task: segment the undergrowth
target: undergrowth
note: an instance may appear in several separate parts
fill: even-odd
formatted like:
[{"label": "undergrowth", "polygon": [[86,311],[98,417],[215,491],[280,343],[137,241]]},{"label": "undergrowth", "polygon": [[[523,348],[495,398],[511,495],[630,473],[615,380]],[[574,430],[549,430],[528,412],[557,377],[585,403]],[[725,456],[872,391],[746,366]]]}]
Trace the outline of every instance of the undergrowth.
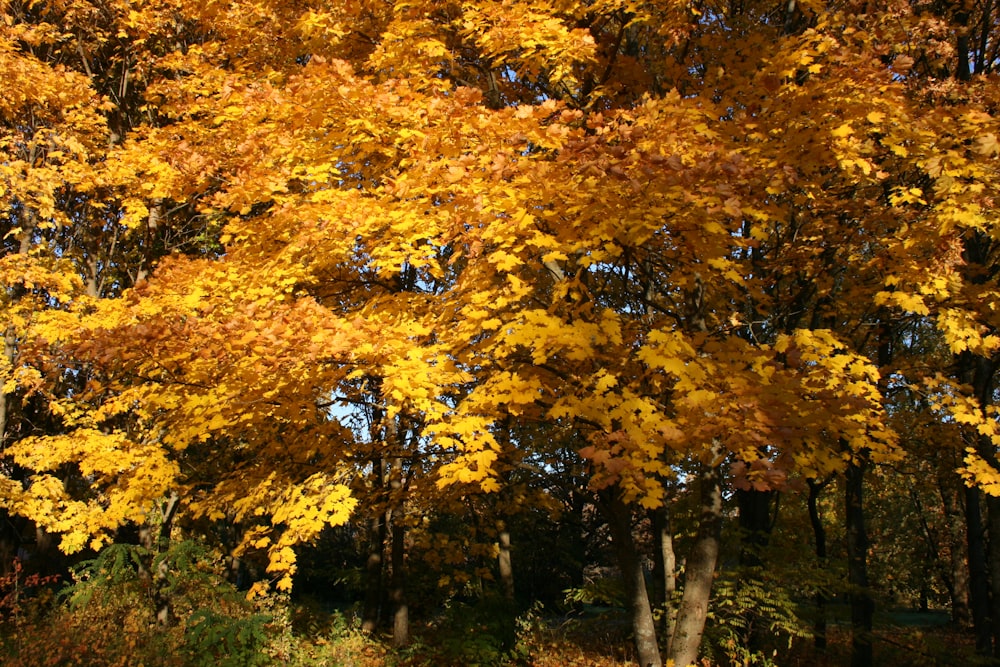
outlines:
[{"label": "undergrowth", "polygon": [[[195,667],[261,667],[269,665],[352,667],[624,667],[635,663],[627,615],[618,607],[594,607],[590,602],[613,598],[613,590],[586,591],[586,606],[557,613],[537,605],[525,611],[500,598],[452,602],[425,622],[413,624],[413,643],[405,649],[390,649],[388,636],[363,634],[354,615],[274,595],[252,603],[223,577],[223,559],[194,543],[180,542],[165,554],[156,555],[135,546],[120,545],[81,565],[57,594],[58,581],[25,574],[18,563],[0,582],[0,663],[14,667],[96,666]],[[850,637],[843,627],[830,626],[828,650],[821,654],[812,649],[809,633],[796,622],[794,602],[762,581],[720,582],[704,648],[705,666],[766,665],[777,667],[848,665]],[[889,667],[958,664],[970,654],[967,635],[952,628],[882,627],[876,639],[878,663]],[[171,601],[174,621],[166,627],[156,622],[157,604],[165,597]],[[747,647],[758,630],[768,640],[752,651]],[[158,570],[167,574],[158,580],[150,574]]]}]

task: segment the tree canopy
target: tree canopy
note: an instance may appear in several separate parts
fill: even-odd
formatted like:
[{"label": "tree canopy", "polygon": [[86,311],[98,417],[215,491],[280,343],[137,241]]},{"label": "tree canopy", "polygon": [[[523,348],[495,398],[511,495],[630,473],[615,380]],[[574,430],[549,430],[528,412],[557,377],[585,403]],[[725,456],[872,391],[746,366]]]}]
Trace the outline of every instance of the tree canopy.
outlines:
[{"label": "tree canopy", "polygon": [[[992,2],[749,2],[598,0],[419,2],[68,0],[4,3],[0,35],[0,200],[4,212],[0,307],[5,314],[0,505],[60,538],[64,552],[102,548],[133,526],[173,523],[237,526],[233,554],[266,553],[266,572],[251,593],[291,589],[300,551],[328,528],[371,517],[418,551],[421,511],[493,501],[501,516],[548,503],[572,466],[608,518],[627,580],[633,514],[665,512],[696,490],[706,502],[670,655],[681,664],[695,661],[705,617],[686,616],[701,561],[712,584],[723,501],[735,493],[793,493],[843,474],[849,492],[873,466],[943,466],[940,477],[1000,497],[996,384],[999,229],[993,214],[1000,184],[996,20]],[[852,563],[864,567],[864,525],[850,524]],[[642,663],[662,664],[642,643],[642,624],[634,625]],[[537,494],[518,486],[529,472]],[[988,510],[1000,530],[1000,505]]]}]

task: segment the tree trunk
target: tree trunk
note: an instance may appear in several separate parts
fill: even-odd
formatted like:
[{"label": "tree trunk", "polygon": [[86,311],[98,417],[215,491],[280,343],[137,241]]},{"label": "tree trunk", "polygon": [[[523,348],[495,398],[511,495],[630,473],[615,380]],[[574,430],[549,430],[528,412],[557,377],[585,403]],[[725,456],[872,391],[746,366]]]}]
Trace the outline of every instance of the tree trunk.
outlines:
[{"label": "tree trunk", "polygon": [[987,510],[988,534],[988,558],[990,581],[991,607],[991,627],[993,643],[993,658],[1000,658],[1000,498],[987,494],[986,499]]},{"label": "tree trunk", "polygon": [[686,562],[683,596],[678,612],[675,632],[670,645],[670,658],[677,667],[686,667],[696,661],[708,611],[712,585],[720,547],[722,514],[721,473],[719,466],[705,467],[701,475],[701,513],[696,540]]},{"label": "tree trunk", "polygon": [[958,4],[958,9],[955,14],[955,20],[958,27],[956,33],[957,33],[956,46],[957,57],[956,70],[956,78],[966,82],[971,80],[971,72],[969,60],[970,54],[970,40],[969,23],[970,13],[966,3],[961,1]]},{"label": "tree trunk", "polygon": [[395,458],[392,465],[391,489],[395,497],[391,520],[391,564],[392,572],[390,588],[390,600],[393,606],[393,634],[392,643],[394,647],[406,647],[409,643],[409,624],[408,607],[405,596],[405,528],[403,522],[403,482],[402,459]]},{"label": "tree trunk", "polygon": [[382,598],[382,590],[384,554],[386,531],[385,513],[379,512],[369,521],[368,540],[368,553],[366,561],[366,589],[362,617],[362,631],[367,634],[371,634],[377,630],[380,618],[380,605]]},{"label": "tree trunk", "polygon": [[[976,488],[966,488],[966,532],[968,548],[968,562],[970,581],[970,598],[977,655],[988,656],[993,653],[991,616],[992,602],[986,523],[980,491]],[[991,360],[976,356],[965,350],[956,359],[958,380],[972,388],[972,395],[977,401],[982,411],[991,399],[991,391],[994,368]],[[977,235],[966,240],[965,256],[970,263],[983,264],[986,243]],[[993,458],[989,441],[982,437],[977,443],[978,452],[988,461]]]},{"label": "tree trunk", "polygon": [[[7,429],[7,424],[10,412],[7,393],[2,387],[8,378],[0,378],[0,453],[6,447],[8,434]],[[13,325],[8,323],[3,330],[4,342],[4,358],[9,368],[13,369],[17,358],[16,335]],[[24,228],[19,235],[18,255],[26,256],[31,249],[31,240],[35,227],[35,220],[33,215],[27,214],[24,224]],[[24,285],[15,285],[11,290],[9,307],[14,306],[19,302],[25,293]]]},{"label": "tree trunk", "polygon": [[408,605],[405,598],[405,572],[404,567],[405,545],[405,530],[401,523],[394,521],[392,528],[392,575],[391,600],[393,604],[393,635],[392,643],[395,648],[406,647],[409,643],[409,626]]},{"label": "tree trunk", "polygon": [[505,526],[501,526],[498,537],[498,566],[504,599],[512,603],[515,599],[514,577],[512,565],[511,552],[511,538],[509,530]]},{"label": "tree trunk", "polygon": [[938,484],[949,542],[949,563],[948,590],[951,602],[952,621],[960,626],[968,626],[971,622],[971,614],[969,596],[969,575],[966,538],[964,528],[966,519],[961,508],[961,498],[956,484],[948,482],[957,481],[957,477],[950,470],[948,476],[939,473]]},{"label": "tree trunk", "polygon": [[863,460],[859,462],[850,462],[846,472],[845,495],[845,511],[849,586],[850,590],[849,598],[851,607],[852,647],[851,667],[873,667],[872,629],[874,610],[874,601],[870,594],[867,571],[867,552],[869,543],[865,527],[863,496],[864,474],[867,462]]},{"label": "tree trunk", "polygon": [[979,35],[978,44],[975,49],[975,74],[984,74],[990,72],[992,68],[992,59],[986,54],[995,20],[992,15],[993,5],[992,0],[986,0],[983,4],[983,8],[978,23],[982,28]]},{"label": "tree trunk", "polygon": [[[384,555],[386,536],[386,513],[378,510],[371,519],[368,528],[368,553],[366,561],[366,589],[362,615],[362,631],[367,634],[375,633],[380,621],[380,609],[382,600]],[[372,464],[372,473],[373,495],[378,496],[382,495],[383,474],[381,458],[377,458]]]},{"label": "tree trunk", "polygon": [[644,575],[632,532],[631,519],[631,511],[618,495],[618,489],[614,487],[600,494],[601,505],[607,517],[617,557],[626,589],[627,600],[638,658],[639,667],[663,667],[656,635],[656,630],[645,582]]},{"label": "tree trunk", "polygon": [[[825,528],[818,510],[818,497],[823,488],[827,485],[828,481],[821,483],[809,478],[808,512],[813,532],[818,565],[821,571],[825,571],[827,566],[827,549]],[[821,585],[815,596],[816,610],[816,617],[814,623],[814,647],[821,652],[825,651],[827,646],[826,595]]]},{"label": "tree trunk", "polygon": [[651,599],[653,608],[660,609],[663,637],[669,642],[674,630],[675,614],[671,604],[676,588],[676,557],[674,549],[670,515],[666,505],[650,511],[650,518],[654,540],[652,584],[652,592]]},{"label": "tree trunk", "polygon": [[[985,525],[980,491],[976,488],[966,488],[966,529],[968,549],[970,588],[970,597],[977,654],[988,657],[992,652],[992,632],[990,620],[991,599]],[[986,409],[993,401],[994,376],[996,368],[992,359],[978,356],[967,349],[955,356],[956,377],[964,385],[971,387],[971,395],[977,402],[979,408],[986,417]],[[985,231],[975,231],[963,237],[963,258],[967,264],[966,270],[973,284],[983,284],[992,273],[987,268],[993,240]],[[967,63],[967,35],[968,7],[962,2],[956,15],[959,25],[959,79],[968,80]],[[988,438],[970,434],[977,439],[977,450],[986,460],[996,462],[993,448]],[[966,71],[961,70],[963,59],[966,64]],[[963,51],[963,32],[966,40]]]},{"label": "tree trunk", "polygon": [[977,655],[987,656],[991,654],[990,601],[989,577],[988,573],[985,534],[979,488],[966,488],[966,530],[968,549],[968,563],[970,578],[970,600]]},{"label": "tree trunk", "polygon": [[[20,542],[18,533],[10,529],[12,525],[10,516],[5,509],[0,517],[4,524],[0,531],[0,566],[2,574],[8,574],[8,568],[12,566],[13,559],[18,556]],[[11,398],[3,388],[7,378],[0,378],[0,454],[5,450],[8,442],[8,418]],[[4,358],[9,368],[14,368],[16,358],[15,333],[12,326],[8,326],[4,331]]]},{"label": "tree trunk", "polygon": [[[0,453],[5,449],[7,441],[7,427],[8,405],[8,399],[6,391],[0,388]],[[9,368],[13,368],[15,360],[16,354],[14,342],[14,333],[8,328],[4,333],[4,357]]]},{"label": "tree trunk", "polygon": [[571,588],[582,588],[586,582],[585,569],[587,562],[587,536],[588,514],[587,510],[590,505],[590,494],[575,487],[570,493],[571,518],[560,524],[560,530],[569,530],[568,540],[570,545],[570,549],[567,555],[571,564],[569,578]]},{"label": "tree trunk", "polygon": [[166,554],[170,545],[170,536],[173,520],[179,507],[180,497],[176,492],[172,492],[168,499],[162,505],[162,519],[157,535],[156,544],[157,562],[153,573],[154,581],[154,602],[156,609],[157,624],[162,627],[168,627],[174,624],[174,618],[170,596],[167,590],[168,584],[169,563]]}]

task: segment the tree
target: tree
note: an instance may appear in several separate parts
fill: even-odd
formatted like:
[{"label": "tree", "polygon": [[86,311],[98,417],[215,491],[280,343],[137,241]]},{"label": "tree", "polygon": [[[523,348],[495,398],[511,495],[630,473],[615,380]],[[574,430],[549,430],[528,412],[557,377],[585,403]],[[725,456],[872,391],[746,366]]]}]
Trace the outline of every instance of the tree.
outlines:
[{"label": "tree", "polygon": [[[360,510],[370,523],[371,622],[389,539],[399,645],[406,641],[404,568],[410,507],[458,506],[471,495],[501,493],[529,462],[581,460],[614,534],[642,664],[696,662],[720,551],[723,483],[770,494],[798,475],[818,483],[843,472],[855,607],[855,665],[872,662],[863,497],[866,470],[901,456],[892,411],[921,411],[968,425],[967,478],[993,488],[994,254],[987,210],[994,198],[996,138],[992,87],[946,54],[940,25],[905,2],[874,13],[857,3],[630,3],[302,3],[74,2],[6,6],[1,56],[17,75],[3,113],[6,229],[4,399],[5,507],[62,536],[66,551],[105,545],[124,526],[149,520],[157,503],[174,497],[178,521],[234,521],[242,533],[237,553],[267,552],[269,575],[281,590],[292,586],[298,548]],[[672,638],[657,637],[633,531],[636,508],[660,513],[682,491],[703,499]],[[956,358],[915,374],[896,353],[914,321],[932,321]],[[976,53],[976,73],[988,71],[990,9],[977,18],[963,10],[952,17],[959,51]],[[909,381],[922,384],[931,408],[893,403],[892,391]],[[23,417],[28,403],[46,422]]]}]

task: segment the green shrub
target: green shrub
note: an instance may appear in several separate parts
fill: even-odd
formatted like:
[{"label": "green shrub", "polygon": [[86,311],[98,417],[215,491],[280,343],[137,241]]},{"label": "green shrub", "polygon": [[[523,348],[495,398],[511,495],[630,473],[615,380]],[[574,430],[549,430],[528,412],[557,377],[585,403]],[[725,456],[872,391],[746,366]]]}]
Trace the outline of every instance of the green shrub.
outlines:
[{"label": "green shrub", "polygon": [[772,667],[774,658],[781,648],[787,650],[796,638],[811,636],[811,632],[797,615],[797,606],[785,589],[759,569],[744,569],[722,575],[713,588],[713,598],[703,643],[703,653],[713,658],[712,662],[731,665]]},{"label": "green shrub", "polygon": [[512,602],[499,597],[487,597],[470,604],[451,602],[439,624],[438,638],[442,659],[451,664],[460,664],[472,667],[491,667],[505,663],[511,651],[515,648],[517,637],[516,612]]},{"label": "green shrub", "polygon": [[603,577],[586,582],[582,587],[567,589],[564,593],[564,601],[568,606],[589,605],[612,607],[627,607],[627,598],[624,583],[620,577]]},{"label": "green shrub", "polygon": [[[271,663],[265,652],[273,630],[269,623],[272,616],[260,612],[222,576],[221,560],[195,541],[179,541],[161,555],[137,545],[117,544],[106,547],[93,559],[80,564],[74,571],[74,581],[59,593],[59,604],[44,617],[19,633],[6,633],[2,647],[4,664],[22,667],[49,665],[144,665],[148,667],[181,667],[187,665],[258,665]],[[177,622],[167,627],[157,624],[157,607],[160,600],[168,598]],[[151,573],[160,571],[164,574],[158,581]]]},{"label": "green shrub", "polygon": [[188,664],[194,667],[252,667],[268,664],[271,658],[262,651],[268,641],[267,624],[272,617],[262,614],[252,614],[242,618],[221,614],[208,609],[201,609],[194,613],[188,620],[184,638],[183,651],[188,657]]}]

